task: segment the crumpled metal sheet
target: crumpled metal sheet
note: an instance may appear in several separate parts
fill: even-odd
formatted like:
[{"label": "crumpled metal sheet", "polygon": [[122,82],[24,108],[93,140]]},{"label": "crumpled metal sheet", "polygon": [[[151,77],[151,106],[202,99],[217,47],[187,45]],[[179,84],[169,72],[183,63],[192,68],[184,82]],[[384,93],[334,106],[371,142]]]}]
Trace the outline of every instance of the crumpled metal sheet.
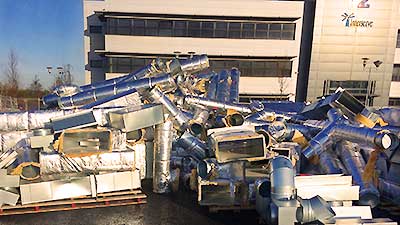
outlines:
[{"label": "crumpled metal sheet", "polygon": [[[4,152],[16,146],[16,144],[23,140],[33,136],[33,133],[29,131],[11,131],[13,132],[2,133],[0,134],[1,142],[1,147],[0,145],[1,152]],[[19,148],[18,146],[15,148]],[[27,141],[29,140],[24,140]]]},{"label": "crumpled metal sheet", "polygon": [[88,172],[111,171],[121,171],[132,170],[135,166],[135,151],[125,151],[123,152],[116,152],[104,153],[96,155],[80,157],[66,157],[59,154],[54,154],[40,153],[39,158],[41,175],[47,175],[61,173],[71,173]]},{"label": "crumpled metal sheet", "polygon": [[111,131],[112,137],[112,147],[113,151],[126,151],[127,149],[127,137],[126,133],[121,131],[121,130],[116,129],[112,129]]}]

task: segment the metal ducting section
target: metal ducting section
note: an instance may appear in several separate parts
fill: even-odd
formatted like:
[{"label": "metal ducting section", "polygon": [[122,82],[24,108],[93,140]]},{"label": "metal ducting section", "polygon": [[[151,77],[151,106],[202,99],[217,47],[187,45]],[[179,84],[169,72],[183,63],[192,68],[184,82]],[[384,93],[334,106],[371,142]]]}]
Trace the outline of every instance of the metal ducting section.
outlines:
[{"label": "metal ducting section", "polygon": [[352,176],[355,184],[360,186],[360,190],[359,203],[361,205],[367,205],[373,208],[377,206],[380,201],[380,197],[379,192],[377,188],[372,181],[364,181],[363,179],[364,169],[366,164],[360,152],[357,148],[356,144],[345,141],[337,144],[337,150],[342,161],[347,170]]},{"label": "metal ducting section", "polygon": [[173,122],[168,118],[164,123],[156,125],[155,130],[154,138],[153,169],[153,192],[158,193],[166,193],[170,191],[170,186],[171,182],[170,181],[171,177],[170,172],[171,170],[170,165],[171,155],[173,136]]}]

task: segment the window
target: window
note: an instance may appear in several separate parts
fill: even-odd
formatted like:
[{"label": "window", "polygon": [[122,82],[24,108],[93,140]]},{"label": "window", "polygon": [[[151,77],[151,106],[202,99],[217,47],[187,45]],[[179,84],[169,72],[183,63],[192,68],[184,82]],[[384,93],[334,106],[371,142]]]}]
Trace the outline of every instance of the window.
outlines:
[{"label": "window", "polygon": [[229,24],[228,33],[228,37],[231,38],[240,38],[241,36],[241,23],[234,22],[230,22]]},{"label": "window", "polygon": [[294,39],[295,33],[295,24],[283,24],[282,31],[282,40],[294,40],[295,38]]},{"label": "window", "polygon": [[257,39],[266,39],[268,38],[268,34],[269,24],[263,23],[257,23],[256,26],[256,33],[255,35]]},{"label": "window", "polygon": [[269,39],[281,39],[282,28],[282,24],[270,24],[269,35]]},{"label": "window", "polygon": [[118,18],[117,25],[117,33],[123,35],[129,35],[131,30],[131,20],[119,19]]},{"label": "window", "polygon": [[93,68],[102,68],[103,66],[103,60],[90,60],[90,67]]},{"label": "window", "polygon": [[158,34],[158,22],[160,21],[156,20],[146,20],[146,24],[145,35],[148,36],[157,36]]},{"label": "window", "polygon": [[296,27],[294,23],[279,23],[257,22],[259,23],[245,22],[215,21],[209,20],[205,21],[193,20],[171,20],[167,18],[158,20],[159,19],[142,19],[138,18],[134,19],[124,18],[107,18],[107,34],[125,35],[144,36],[182,37],[207,38],[258,39],[294,40]]},{"label": "window", "polygon": [[102,26],[96,26],[92,25],[89,27],[90,33],[102,33]]},{"label": "window", "polygon": [[396,48],[400,48],[400,30],[398,30],[397,39],[397,43]]},{"label": "window", "polygon": [[176,37],[186,37],[187,35],[187,21],[174,21],[174,30],[173,30],[175,38]]},{"label": "window", "polygon": [[212,38],[214,35],[214,24],[216,23],[212,22],[202,22],[201,37],[208,38]]},{"label": "window", "polygon": [[133,27],[132,34],[134,35],[141,36],[145,35],[145,20],[140,19],[136,19],[134,20],[133,21]]},{"label": "window", "polygon": [[251,23],[243,23],[242,28],[242,38],[248,38],[253,39],[255,36],[255,24]]},{"label": "window", "polygon": [[392,81],[400,81],[400,64],[395,64],[393,70],[392,77]]},{"label": "window", "polygon": [[213,37],[220,38],[226,38],[227,36],[227,27],[228,23],[224,22],[216,22],[215,25],[215,36]]},{"label": "window", "polygon": [[201,32],[200,25],[201,27],[201,22],[197,21],[189,21],[188,24],[188,36],[191,37],[200,37],[201,33],[200,30]]},{"label": "window", "polygon": [[389,98],[389,106],[395,106],[400,107],[400,98]]},{"label": "window", "polygon": [[172,36],[173,21],[161,20],[159,23],[159,36],[168,36],[166,37]]}]

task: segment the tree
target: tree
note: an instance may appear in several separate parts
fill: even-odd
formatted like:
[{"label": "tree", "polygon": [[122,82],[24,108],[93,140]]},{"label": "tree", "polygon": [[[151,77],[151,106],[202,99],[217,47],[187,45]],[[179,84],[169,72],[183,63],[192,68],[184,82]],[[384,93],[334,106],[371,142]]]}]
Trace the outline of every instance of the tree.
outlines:
[{"label": "tree", "polygon": [[43,91],[43,87],[38,76],[39,75],[35,75],[34,80],[33,78],[31,85],[30,83],[29,90],[31,91],[32,95],[32,97],[37,97],[41,95]]},{"label": "tree", "polygon": [[18,62],[18,58],[16,53],[14,49],[10,49],[8,56],[8,60],[7,65],[5,72],[5,73],[7,80],[6,86],[7,94],[10,95],[16,95],[20,85],[19,82]]},{"label": "tree", "polygon": [[286,90],[288,87],[290,80],[289,78],[281,76],[279,76],[278,79],[279,91],[280,95],[280,99],[283,99],[283,95],[286,91]]}]

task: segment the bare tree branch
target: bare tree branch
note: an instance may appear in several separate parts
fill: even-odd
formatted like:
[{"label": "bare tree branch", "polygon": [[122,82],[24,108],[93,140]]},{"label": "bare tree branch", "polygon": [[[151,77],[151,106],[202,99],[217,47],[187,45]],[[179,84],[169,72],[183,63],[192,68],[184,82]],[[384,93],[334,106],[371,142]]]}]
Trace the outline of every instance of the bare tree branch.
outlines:
[{"label": "bare tree branch", "polygon": [[8,56],[7,68],[5,70],[5,74],[7,79],[6,88],[8,93],[6,94],[11,95],[16,95],[20,85],[19,79],[18,64],[18,57],[14,49],[10,49]]}]

